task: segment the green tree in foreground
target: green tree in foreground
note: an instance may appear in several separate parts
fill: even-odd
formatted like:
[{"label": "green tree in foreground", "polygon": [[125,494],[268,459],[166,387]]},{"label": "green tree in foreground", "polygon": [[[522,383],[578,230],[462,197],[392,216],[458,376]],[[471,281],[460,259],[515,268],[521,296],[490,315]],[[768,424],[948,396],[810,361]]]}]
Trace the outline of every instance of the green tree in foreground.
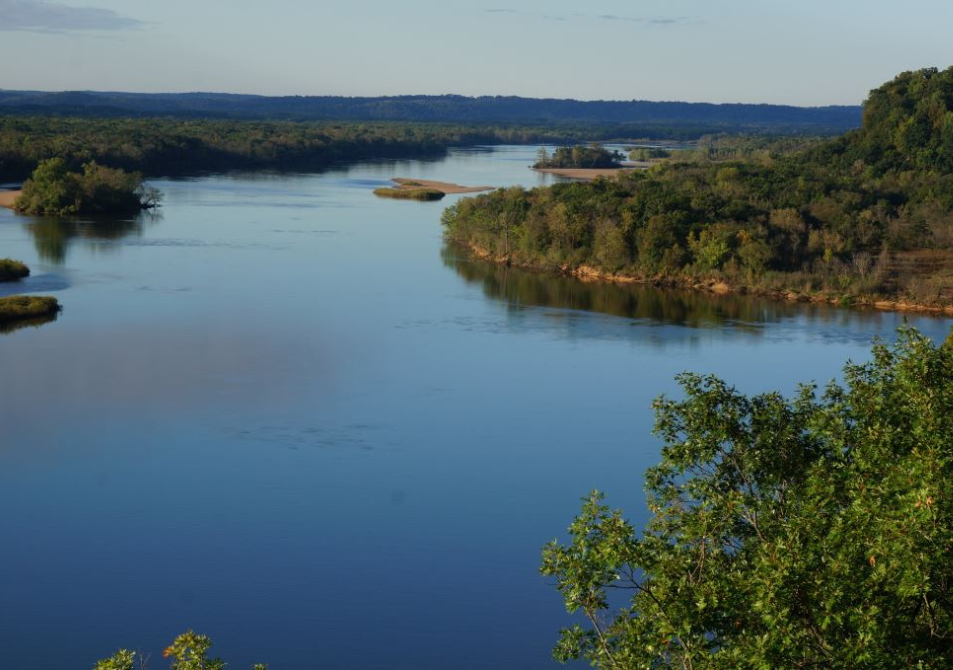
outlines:
[{"label": "green tree in foreground", "polygon": [[[685,668],[694,670],[748,668],[953,668],[953,336],[940,348],[913,329],[904,327],[895,345],[876,344],[870,364],[845,366],[843,386],[832,382],[820,396],[814,386],[803,386],[792,400],[775,393],[746,397],[715,377],[683,374],[684,401],[656,400],[656,432],[664,441],[661,463],[647,472],[646,483],[651,519],[639,535],[618,510],[610,511],[594,491],[569,529],[569,544],[552,543],[544,549],[541,573],[555,578],[568,610],[585,614],[587,625],[564,629],[553,655],[561,661],[585,657],[597,668]],[[624,593],[625,607],[613,606]]]},{"label": "green tree in foreground", "polygon": [[[226,664],[218,658],[208,658],[212,643],[211,638],[189,631],[178,636],[168,648],[164,650],[163,657],[171,658],[170,670],[224,670]],[[135,652],[124,650],[119,650],[110,658],[101,660],[95,665],[93,670],[140,670],[145,667],[146,661],[143,657]],[[257,663],[252,670],[267,670],[267,665]]]}]

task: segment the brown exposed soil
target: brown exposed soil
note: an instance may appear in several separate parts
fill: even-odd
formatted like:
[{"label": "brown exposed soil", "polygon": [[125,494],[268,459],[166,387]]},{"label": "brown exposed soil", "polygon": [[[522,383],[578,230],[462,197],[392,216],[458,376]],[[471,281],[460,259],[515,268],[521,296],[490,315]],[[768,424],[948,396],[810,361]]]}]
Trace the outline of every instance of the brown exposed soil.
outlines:
[{"label": "brown exposed soil", "polygon": [[556,176],[585,181],[590,181],[600,177],[614,177],[623,172],[629,172],[635,168],[591,168],[587,169],[579,168],[532,168],[537,172],[556,175]]},{"label": "brown exposed soil", "polygon": [[0,191],[0,206],[10,208],[12,208],[15,200],[22,194],[22,190],[10,190],[6,191]]}]

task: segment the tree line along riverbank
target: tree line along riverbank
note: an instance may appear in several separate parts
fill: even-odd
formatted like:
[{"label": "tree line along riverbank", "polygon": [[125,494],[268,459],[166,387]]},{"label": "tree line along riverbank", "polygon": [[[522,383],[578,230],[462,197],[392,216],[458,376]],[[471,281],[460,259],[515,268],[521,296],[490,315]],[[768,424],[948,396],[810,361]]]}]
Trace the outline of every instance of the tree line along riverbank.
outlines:
[{"label": "tree line along riverbank", "polygon": [[497,261],[616,281],[642,281],[707,288],[758,292],[790,298],[938,309],[953,307],[953,69],[906,72],[871,93],[866,103],[862,128],[835,139],[812,143],[792,151],[735,160],[670,160],[645,171],[624,172],[616,178],[530,189],[516,187],[458,201],[443,216],[446,237]]}]

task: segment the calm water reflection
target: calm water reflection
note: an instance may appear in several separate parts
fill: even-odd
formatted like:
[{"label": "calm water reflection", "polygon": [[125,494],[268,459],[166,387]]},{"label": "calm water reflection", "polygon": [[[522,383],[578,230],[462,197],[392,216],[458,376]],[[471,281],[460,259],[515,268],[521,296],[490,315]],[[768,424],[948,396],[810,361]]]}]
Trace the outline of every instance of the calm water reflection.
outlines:
[{"label": "calm water reflection", "polygon": [[141,236],[146,222],[153,223],[161,219],[161,212],[141,214],[132,219],[71,219],[48,217],[36,217],[26,225],[34,240],[38,257],[43,261],[54,264],[62,264],[66,261],[69,247],[77,242],[81,241],[93,250],[108,250],[114,242],[130,236]]},{"label": "calm water reflection", "polygon": [[11,322],[0,322],[0,335],[11,333],[22,329],[31,328],[36,328],[44,324],[54,322],[59,314],[53,314],[32,318],[19,320]]},{"label": "calm water reflection", "polygon": [[[833,378],[846,358],[864,359],[873,336],[891,337],[901,316],[587,284],[473,262],[442,243],[438,221],[444,203],[381,201],[370,192],[394,176],[496,185],[549,183],[528,169],[535,147],[456,151],[446,160],[366,163],[317,175],[234,175],[158,182],[166,197],[161,220],[57,223],[0,212],[0,256],[22,257],[35,272],[18,290],[56,294],[66,309],[55,322],[0,335],[0,538],[0,645],[7,665],[23,670],[87,666],[121,645],[158,653],[173,635],[191,627],[214,636],[217,651],[238,669],[265,659],[275,668],[546,668],[557,629],[568,621],[557,594],[537,576],[539,548],[568,525],[584,492],[599,486],[638,523],[644,519],[640,473],[658,457],[649,404],[658,393],[675,391],[673,375],[687,369],[720,374],[747,391],[794,388],[798,381]],[[913,316],[915,326],[943,338],[951,321]]]}]

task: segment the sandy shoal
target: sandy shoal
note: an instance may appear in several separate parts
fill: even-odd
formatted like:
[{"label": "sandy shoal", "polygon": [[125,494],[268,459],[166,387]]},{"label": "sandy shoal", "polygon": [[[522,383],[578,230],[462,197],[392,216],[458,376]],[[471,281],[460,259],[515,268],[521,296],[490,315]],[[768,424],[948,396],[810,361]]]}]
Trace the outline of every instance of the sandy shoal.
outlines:
[{"label": "sandy shoal", "polygon": [[634,168],[592,168],[588,169],[568,168],[553,168],[539,169],[533,168],[538,172],[574,179],[590,181],[598,177],[613,177],[624,172],[630,172]]},{"label": "sandy shoal", "polygon": [[395,178],[391,180],[398,185],[396,188],[403,189],[425,188],[437,190],[447,194],[472,193],[493,190],[495,187],[485,186],[468,187],[452,183],[438,181],[403,178]]},{"label": "sandy shoal", "polygon": [[10,208],[12,208],[14,201],[22,194],[22,190],[14,190],[10,191],[0,191],[0,206]]}]

